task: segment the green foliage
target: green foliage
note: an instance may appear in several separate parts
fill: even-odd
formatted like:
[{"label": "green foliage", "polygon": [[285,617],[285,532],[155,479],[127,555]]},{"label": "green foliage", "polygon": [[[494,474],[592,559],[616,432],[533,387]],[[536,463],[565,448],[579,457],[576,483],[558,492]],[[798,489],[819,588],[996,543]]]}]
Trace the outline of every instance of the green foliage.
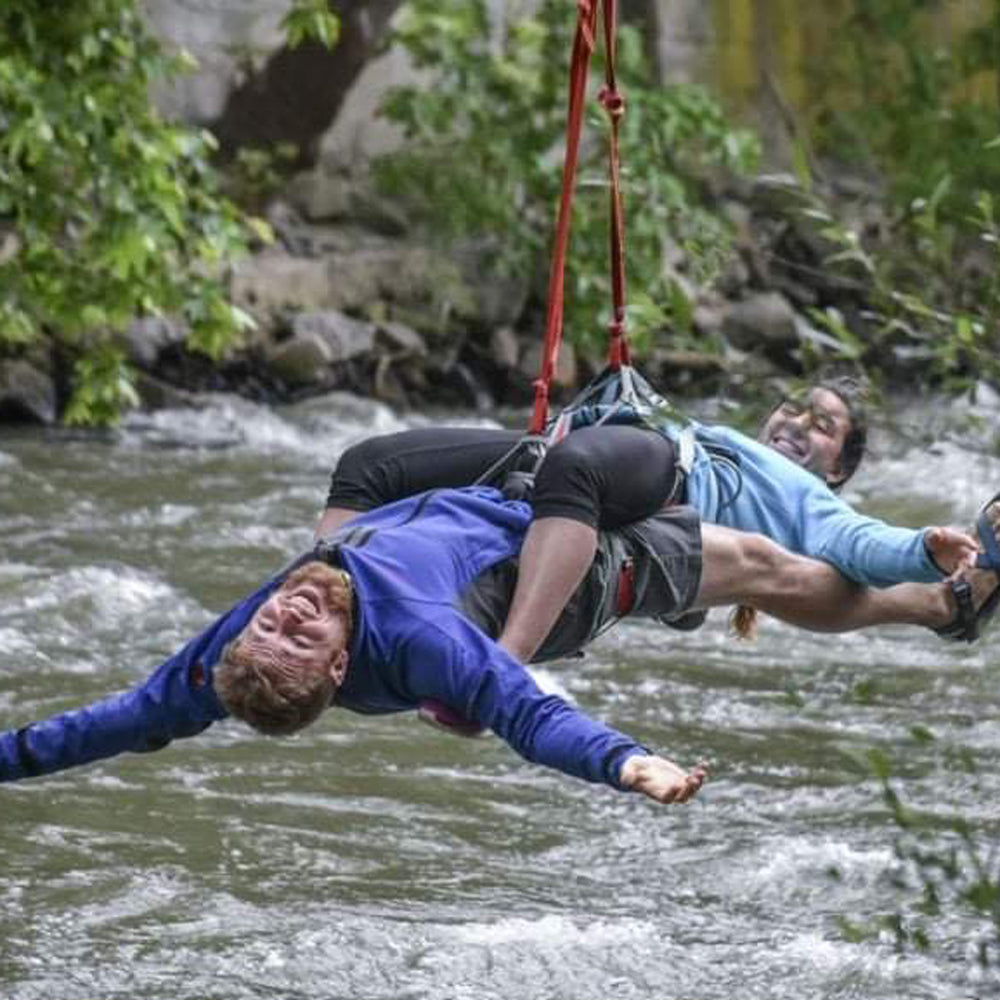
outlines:
[{"label": "green foliage", "polygon": [[[426,86],[395,89],[381,112],[404,128],[407,139],[404,149],[381,162],[377,172],[385,190],[406,200],[414,214],[444,238],[470,236],[495,240],[506,272],[528,277],[539,274],[548,258],[561,184],[569,57],[577,15],[573,5],[547,0],[533,17],[513,17],[505,24],[491,24],[482,0],[466,0],[446,5],[427,0],[411,0],[395,34],[417,66],[429,72]],[[701,281],[713,276],[728,251],[728,229],[722,220],[702,203],[695,178],[706,168],[750,169],[758,151],[752,135],[729,127],[718,105],[697,87],[664,87],[653,82],[638,34],[626,25],[620,31],[616,69],[627,108],[621,128],[631,333],[633,338],[672,325],[681,339],[690,326],[691,305],[681,284],[670,276],[663,260],[671,242],[683,249]],[[603,344],[605,333],[597,321],[609,315],[607,128],[603,111],[592,100],[581,151],[566,284],[565,327],[576,342]],[[599,46],[593,73],[603,75]]]},{"label": "green foliage", "polygon": [[293,5],[282,21],[282,27],[285,33],[287,46],[294,49],[307,40],[312,40],[332,49],[339,39],[340,27],[339,19],[329,8],[329,0],[294,0]]},{"label": "green foliage", "polygon": [[888,193],[889,235],[871,239],[830,218],[825,234],[838,248],[828,263],[870,284],[872,309],[863,342],[851,343],[834,316],[818,317],[827,330],[855,355],[866,352],[871,360],[895,358],[922,367],[948,388],[964,389],[981,377],[1000,379],[1000,258],[994,192],[1000,188],[1000,138],[998,134],[996,53],[1000,47],[1000,6],[983,5],[985,19],[962,32],[954,27],[946,45],[941,43],[939,18],[950,16],[947,5],[909,0],[869,0],[851,5],[843,29],[843,44],[830,48],[830,59],[814,61],[811,72],[823,98],[815,102],[812,134],[821,153],[884,177]]},{"label": "green foliage", "polygon": [[209,134],[163,121],[150,103],[149,88],[183,69],[184,59],[168,56],[146,30],[134,0],[78,0],[69,6],[33,0],[8,0],[0,9],[0,226],[11,233],[0,261],[0,347],[23,344],[50,335],[77,357],[75,392],[66,415],[72,421],[110,422],[133,397],[125,364],[111,346],[114,334],[138,314],[181,313],[194,321],[192,343],[216,357],[227,348],[245,321],[226,301],[219,281],[228,262],[245,248],[248,226],[238,210],[219,195],[210,161],[215,145]]},{"label": "green foliage", "polygon": [[226,190],[236,203],[249,210],[260,210],[288,178],[288,166],[295,162],[299,152],[298,147],[292,143],[280,143],[273,148],[265,149],[243,147],[236,150],[233,160],[226,168]]},{"label": "green foliage", "polygon": [[[857,231],[836,218],[833,210],[821,205],[817,195],[809,212],[831,249],[824,265],[864,288],[867,305],[864,329],[852,328],[834,308],[812,310],[813,321],[830,336],[830,343],[840,356],[875,367],[916,366],[948,390],[964,390],[981,378],[1000,379],[1000,225],[995,217],[993,197],[989,192],[980,192],[972,214],[960,221],[965,233],[959,234],[957,224],[943,222],[940,215],[947,184],[941,182],[928,198],[916,203],[908,225],[890,241],[866,245]],[[955,250],[956,239],[963,243],[962,251]]]},{"label": "green foliage", "polygon": [[72,425],[107,425],[115,422],[122,410],[138,405],[138,398],[133,382],[133,374],[122,352],[109,344],[102,344],[78,359],[75,365],[75,372],[77,389],[64,414],[65,423]]},{"label": "green foliage", "polygon": [[926,196],[946,178],[951,186],[943,205],[947,215],[958,218],[968,205],[963,193],[995,189],[1000,181],[1000,158],[986,147],[998,132],[995,88],[982,86],[984,72],[996,72],[997,43],[1000,38],[1000,13],[942,43],[940,19],[949,15],[942,5],[924,0],[865,0],[851,5],[843,27],[842,44],[830,47],[829,58],[811,69],[827,98],[816,105],[816,134],[822,149],[842,159],[883,168],[899,204],[907,205]]},{"label": "green foliage", "polygon": [[[937,785],[941,790],[933,811],[922,811],[906,803],[897,788],[892,764],[885,754],[874,749],[868,756],[869,772],[880,782],[884,804],[897,831],[894,847],[895,862],[887,878],[901,907],[868,924],[857,924],[843,917],[838,922],[847,941],[863,941],[887,934],[899,951],[929,952],[943,946],[942,935],[962,935],[969,947],[978,983],[1000,985],[1000,871],[990,829],[976,828],[963,814],[961,799],[979,791],[975,757],[967,748],[944,746],[938,748],[942,766]],[[925,747],[938,744],[931,730],[918,726],[913,735],[917,743]],[[958,806],[949,811],[948,800],[958,799]]]}]

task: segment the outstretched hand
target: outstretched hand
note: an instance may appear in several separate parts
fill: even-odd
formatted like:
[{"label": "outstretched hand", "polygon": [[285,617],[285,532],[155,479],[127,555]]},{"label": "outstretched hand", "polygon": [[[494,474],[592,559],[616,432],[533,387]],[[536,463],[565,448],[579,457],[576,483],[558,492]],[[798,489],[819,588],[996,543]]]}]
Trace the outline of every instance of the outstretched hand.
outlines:
[{"label": "outstretched hand", "polygon": [[698,792],[709,775],[705,764],[700,764],[688,772],[664,757],[650,755],[629,757],[622,766],[620,777],[621,782],[626,788],[643,793],[658,802],[666,804],[686,802]]},{"label": "outstretched hand", "polygon": [[974,564],[978,550],[977,542],[971,535],[954,529],[942,527],[934,527],[927,530],[924,539],[927,550],[938,567],[945,573],[951,575]]}]

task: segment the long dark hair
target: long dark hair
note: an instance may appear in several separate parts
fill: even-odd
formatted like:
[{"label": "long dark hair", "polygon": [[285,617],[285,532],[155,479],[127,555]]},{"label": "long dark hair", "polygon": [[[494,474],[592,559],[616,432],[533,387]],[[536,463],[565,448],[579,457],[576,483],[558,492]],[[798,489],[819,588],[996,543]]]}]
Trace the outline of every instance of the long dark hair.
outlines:
[{"label": "long dark hair", "polygon": [[866,405],[870,392],[869,385],[865,379],[851,375],[840,375],[823,378],[816,383],[816,387],[825,389],[835,394],[845,405],[851,423],[851,427],[846,437],[841,451],[840,461],[843,476],[835,483],[830,484],[832,489],[839,489],[852,477],[860,465],[866,451],[868,431],[868,418]]}]

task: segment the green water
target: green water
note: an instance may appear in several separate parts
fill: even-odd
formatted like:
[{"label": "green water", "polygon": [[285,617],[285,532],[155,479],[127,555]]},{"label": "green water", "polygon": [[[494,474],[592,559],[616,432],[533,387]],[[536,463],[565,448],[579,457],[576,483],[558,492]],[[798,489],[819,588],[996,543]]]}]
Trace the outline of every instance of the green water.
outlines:
[{"label": "green water", "polygon": [[[528,765],[495,738],[467,741],[437,733],[410,717],[362,718],[334,712],[296,740],[268,742],[228,722],[154,755],[130,756],[0,789],[0,995],[6,1000],[329,998],[547,998],[740,998],[933,998],[993,995],[998,983],[978,978],[969,950],[984,926],[955,905],[931,925],[937,947],[927,955],[897,954],[889,938],[847,939],[839,918],[865,926],[887,912],[914,914],[915,892],[894,888],[893,827],[876,783],[857,761],[873,746],[896,760],[906,801],[942,813],[961,807],[985,847],[997,848],[1000,735],[996,644],[958,649],[917,630],[897,628],[835,638],[815,637],[767,622],[754,645],[734,643],[722,618],[689,637],[629,624],[608,635],[585,661],[552,665],[543,675],[584,708],[681,761],[711,760],[715,776],[699,799],[685,808],[666,808]],[[0,438],[0,727],[12,727],[132,685],[226,606],[308,542],[333,460],[347,442],[371,431],[399,428],[390,413],[333,399],[277,414],[244,405],[145,419],[107,438],[2,430]],[[854,497],[886,516],[964,520],[1000,477],[1000,461],[949,445],[929,454],[896,447],[863,478]],[[967,748],[979,772],[970,774],[938,752],[944,744]],[[912,739],[918,723],[936,733],[934,745]]]}]

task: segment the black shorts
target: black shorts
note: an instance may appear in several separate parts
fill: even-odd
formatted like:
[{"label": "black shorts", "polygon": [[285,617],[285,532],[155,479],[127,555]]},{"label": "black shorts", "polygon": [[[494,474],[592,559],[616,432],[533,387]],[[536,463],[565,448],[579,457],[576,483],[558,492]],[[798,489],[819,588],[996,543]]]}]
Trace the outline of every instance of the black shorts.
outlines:
[{"label": "black shorts", "polygon": [[[624,616],[652,619],[668,625],[690,612],[698,594],[702,571],[701,521],[695,510],[686,506],[674,506],[638,523],[619,530],[600,532],[597,553],[589,571],[532,661],[540,662],[574,655]],[[459,602],[462,612],[494,639],[502,632],[517,578],[517,560],[507,560],[480,574]]]},{"label": "black shorts", "polygon": [[[671,441],[654,431],[636,426],[613,425],[578,429],[550,449],[537,472],[531,501],[536,518],[562,516],[602,529],[619,528],[655,514],[673,494],[676,473],[675,450]],[[333,473],[326,506],[364,511],[429,489],[472,485],[504,458],[523,436],[518,432],[477,428],[424,428],[368,439],[346,450]]]}]

